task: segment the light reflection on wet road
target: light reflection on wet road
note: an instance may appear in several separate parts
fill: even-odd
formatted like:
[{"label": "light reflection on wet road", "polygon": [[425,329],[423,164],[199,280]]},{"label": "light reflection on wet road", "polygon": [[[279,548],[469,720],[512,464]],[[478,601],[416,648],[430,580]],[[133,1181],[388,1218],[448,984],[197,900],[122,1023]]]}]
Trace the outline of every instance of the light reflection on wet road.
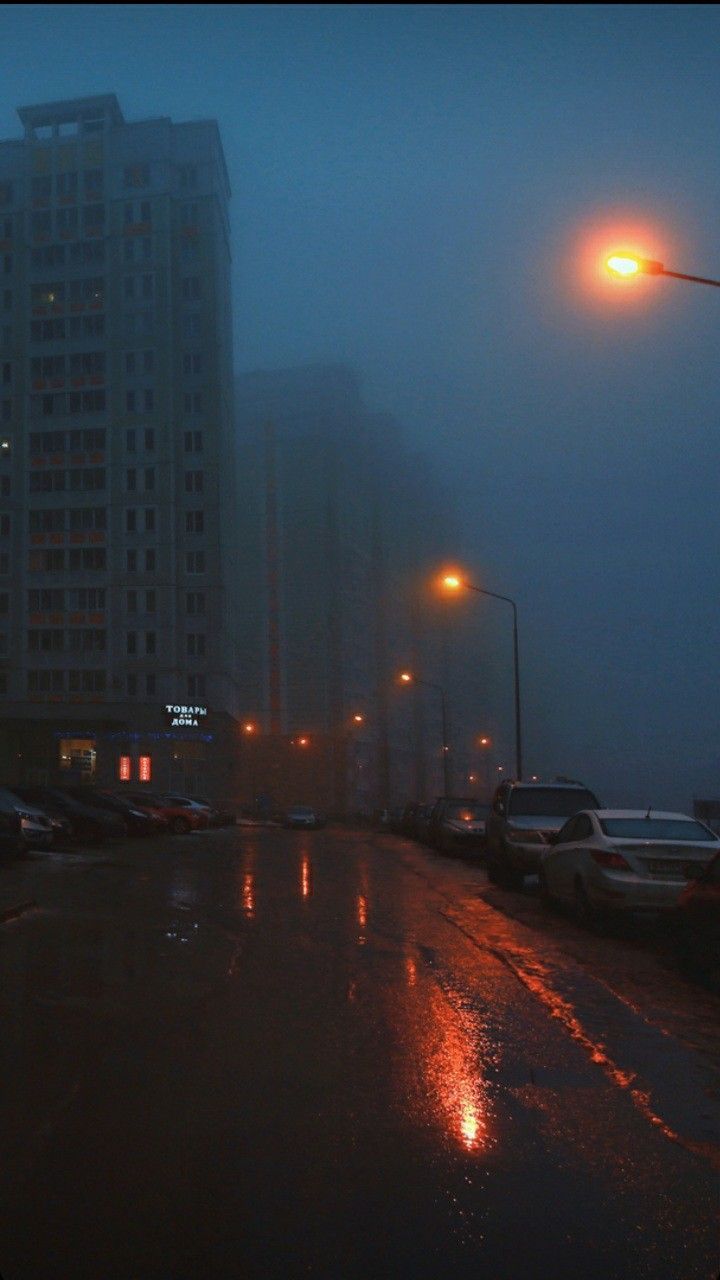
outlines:
[{"label": "light reflection on wet road", "polygon": [[53,859],[40,865],[34,889],[40,910],[0,929],[2,1038],[0,1124],[0,1274],[4,1280],[174,1280],[285,1277],[434,1279],[441,1274],[497,1280],[710,1280],[716,1269],[714,1216],[718,1202],[712,1114],[718,1081],[707,1062],[521,926],[500,916],[476,896],[482,873],[385,837],[243,829],[124,849],[109,859]]}]

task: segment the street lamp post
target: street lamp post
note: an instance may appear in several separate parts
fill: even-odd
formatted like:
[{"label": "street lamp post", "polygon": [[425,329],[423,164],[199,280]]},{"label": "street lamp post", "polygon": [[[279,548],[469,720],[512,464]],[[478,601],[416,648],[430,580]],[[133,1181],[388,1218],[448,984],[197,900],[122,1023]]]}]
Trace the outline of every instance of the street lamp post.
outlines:
[{"label": "street lamp post", "polygon": [[516,603],[510,598],[479,587],[454,575],[446,575],[443,579],[443,584],[450,589],[456,590],[462,587],[479,594],[488,596],[509,604],[513,611],[513,642],[514,676],[515,728],[516,763],[516,775],[518,780],[522,780],[522,737],[520,687],[518,634],[517,608]]},{"label": "street lamp post", "polygon": [[442,721],[442,754],[444,791],[445,795],[450,795],[449,764],[449,748],[447,738],[447,716],[445,692],[441,686],[418,677],[407,671],[400,674],[400,681],[406,684],[417,684],[432,688],[440,694]]},{"label": "street lamp post", "polygon": [[720,280],[681,273],[666,269],[660,261],[640,258],[630,254],[610,256],[606,261],[607,267],[613,274],[624,277],[634,276],[639,273],[664,276],[689,282],[716,287],[720,287]]}]

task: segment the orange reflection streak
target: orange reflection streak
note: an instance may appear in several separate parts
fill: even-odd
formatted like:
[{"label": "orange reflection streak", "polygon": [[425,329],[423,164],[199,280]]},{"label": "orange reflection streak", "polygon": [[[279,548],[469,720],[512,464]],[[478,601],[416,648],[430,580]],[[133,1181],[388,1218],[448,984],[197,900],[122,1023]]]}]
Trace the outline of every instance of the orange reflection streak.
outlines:
[{"label": "orange reflection streak", "polygon": [[247,849],[245,853],[242,880],[239,890],[240,907],[247,920],[255,917],[256,906],[255,889],[254,856],[255,850]]},{"label": "orange reflection streak", "polygon": [[312,894],[311,871],[311,863],[308,854],[303,854],[301,864],[301,895],[303,899],[307,899]]},{"label": "orange reflection streak", "polygon": [[442,1128],[468,1153],[477,1154],[493,1146],[487,1090],[480,1063],[487,1055],[486,1038],[474,1012],[460,1006],[453,992],[446,992],[434,983],[421,982],[416,960],[408,954],[404,962],[406,982],[411,993],[409,997],[408,1050],[412,1059],[420,1065],[426,1098],[434,1107]]},{"label": "orange reflection streak", "polygon": [[357,919],[359,926],[363,929],[365,929],[367,925],[368,914],[367,899],[361,893],[357,899]]},{"label": "orange reflection streak", "polygon": [[430,1039],[423,1055],[423,1063],[428,1081],[447,1129],[453,1138],[469,1152],[476,1152],[489,1146],[487,1103],[484,1081],[477,1064],[478,1048],[478,1028],[472,1015],[453,1006],[442,992],[436,988],[432,991],[429,1013]]},{"label": "orange reflection streak", "polygon": [[253,919],[255,914],[254,875],[252,872],[246,872],[243,878],[242,901],[243,911],[248,919]]},{"label": "orange reflection streak", "polygon": [[603,1044],[593,1040],[583,1027],[569,1001],[557,993],[547,982],[535,954],[529,951],[527,955],[532,965],[532,970],[523,968],[520,954],[503,953],[503,958],[522,983],[548,1008],[552,1016],[560,1020],[570,1034],[588,1053],[592,1061],[601,1067],[612,1083],[626,1091],[636,1107],[645,1118],[668,1139],[702,1156],[716,1167],[720,1167],[720,1159],[716,1147],[685,1138],[676,1131],[652,1109],[650,1093],[635,1086],[636,1073],[621,1069],[608,1054]]}]

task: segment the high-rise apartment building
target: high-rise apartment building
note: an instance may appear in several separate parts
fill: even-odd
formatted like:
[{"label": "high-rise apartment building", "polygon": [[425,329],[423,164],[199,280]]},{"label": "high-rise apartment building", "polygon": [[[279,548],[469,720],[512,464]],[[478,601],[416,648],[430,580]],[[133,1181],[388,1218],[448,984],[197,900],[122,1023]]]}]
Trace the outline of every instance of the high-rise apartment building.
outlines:
[{"label": "high-rise apartment building", "polygon": [[239,711],[236,676],[236,449],[234,444],[228,203],[230,190],[218,128],[212,120],[177,124],[163,118],[127,123],[114,94],[23,108],[19,112],[25,135],[0,146],[0,778],[51,781],[74,775],[232,794],[231,764]]}]

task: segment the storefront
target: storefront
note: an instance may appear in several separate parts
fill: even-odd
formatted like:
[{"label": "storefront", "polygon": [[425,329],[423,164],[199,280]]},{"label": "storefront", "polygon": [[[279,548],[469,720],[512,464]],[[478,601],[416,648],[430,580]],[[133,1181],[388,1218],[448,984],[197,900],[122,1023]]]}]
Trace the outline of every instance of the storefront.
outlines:
[{"label": "storefront", "polygon": [[0,782],[50,785],[85,784],[119,788],[123,786],[210,796],[212,800],[237,801],[240,727],[232,717],[196,705],[133,706],[131,715],[108,716],[109,708],[68,707],[46,708],[33,707],[28,714],[4,718],[0,727]]}]

